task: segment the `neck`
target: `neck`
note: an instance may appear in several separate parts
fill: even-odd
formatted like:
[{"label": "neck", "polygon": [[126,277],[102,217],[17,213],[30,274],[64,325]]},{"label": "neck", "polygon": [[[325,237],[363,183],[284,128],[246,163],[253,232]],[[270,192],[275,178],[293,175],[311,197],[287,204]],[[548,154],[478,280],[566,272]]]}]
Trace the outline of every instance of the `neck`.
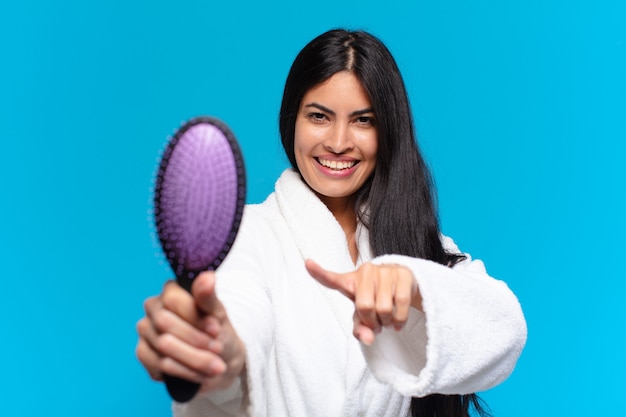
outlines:
[{"label": "neck", "polygon": [[318,195],[321,200],[331,212],[344,231],[348,245],[349,250],[353,263],[356,263],[358,256],[358,252],[355,235],[356,235],[357,221],[356,211],[354,205],[354,198],[331,198],[324,196]]}]

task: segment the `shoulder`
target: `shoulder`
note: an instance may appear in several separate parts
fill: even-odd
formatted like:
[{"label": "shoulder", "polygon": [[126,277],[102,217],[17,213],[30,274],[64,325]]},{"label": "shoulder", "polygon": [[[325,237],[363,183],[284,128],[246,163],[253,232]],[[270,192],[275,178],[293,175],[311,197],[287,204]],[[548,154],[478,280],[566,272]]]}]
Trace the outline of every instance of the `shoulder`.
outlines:
[{"label": "shoulder", "polygon": [[246,227],[259,227],[268,226],[275,227],[286,222],[285,213],[295,209],[294,205],[299,201],[306,201],[306,197],[301,194],[311,194],[311,192],[301,179],[300,175],[292,169],[286,169],[277,180],[275,184],[275,189],[262,203],[254,204],[247,204],[244,209],[244,223],[246,223]]},{"label": "shoulder", "polygon": [[271,228],[271,224],[281,217],[277,207],[275,194],[271,193],[264,202],[256,204],[245,204],[241,225],[241,229],[246,229],[258,230]]}]

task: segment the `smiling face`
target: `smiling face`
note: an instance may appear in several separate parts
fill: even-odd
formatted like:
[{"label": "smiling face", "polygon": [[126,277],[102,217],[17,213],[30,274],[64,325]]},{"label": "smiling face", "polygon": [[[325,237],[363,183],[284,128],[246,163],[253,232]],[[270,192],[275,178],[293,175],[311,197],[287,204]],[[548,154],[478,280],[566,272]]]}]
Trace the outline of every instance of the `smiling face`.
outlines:
[{"label": "smiling face", "polygon": [[294,150],[298,169],[306,182],[327,206],[350,201],[353,196],[363,185],[374,171],[378,144],[375,116],[368,95],[354,74],[344,71],[335,74],[326,81],[310,89],[303,97],[296,120]]}]

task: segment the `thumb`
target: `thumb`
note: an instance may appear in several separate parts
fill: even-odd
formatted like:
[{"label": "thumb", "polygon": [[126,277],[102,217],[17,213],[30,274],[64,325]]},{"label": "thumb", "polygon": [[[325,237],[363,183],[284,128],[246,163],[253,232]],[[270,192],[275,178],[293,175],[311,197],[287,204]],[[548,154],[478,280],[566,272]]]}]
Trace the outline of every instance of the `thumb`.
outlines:
[{"label": "thumb", "polygon": [[216,316],[219,320],[225,316],[225,311],[223,305],[217,297],[215,290],[215,284],[216,280],[215,273],[211,271],[206,271],[199,274],[195,279],[191,289],[194,298],[199,309],[206,314]]},{"label": "thumb", "polygon": [[326,270],[311,259],[307,259],[305,262],[305,266],[309,274],[321,284],[331,289],[338,290],[349,299],[354,300],[354,291],[353,284],[350,278],[350,274],[341,274]]}]

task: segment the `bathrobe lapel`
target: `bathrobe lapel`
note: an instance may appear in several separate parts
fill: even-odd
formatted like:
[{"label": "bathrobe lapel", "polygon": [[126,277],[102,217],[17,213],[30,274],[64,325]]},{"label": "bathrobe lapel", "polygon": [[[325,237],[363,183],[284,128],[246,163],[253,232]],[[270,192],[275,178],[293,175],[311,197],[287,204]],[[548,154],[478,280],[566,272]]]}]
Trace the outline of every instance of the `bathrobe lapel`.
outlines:
[{"label": "bathrobe lapel", "polygon": [[[339,273],[353,271],[355,267],[350,255],[346,238],[342,228],[328,209],[302,180],[299,174],[291,169],[283,173],[276,184],[276,197],[279,209],[289,228],[303,259],[312,259],[326,269]],[[326,288],[320,285],[320,289],[349,340],[350,349],[346,352],[346,393],[353,392],[361,382],[367,369],[358,341],[352,336],[354,304],[337,291]],[[357,243],[359,250],[359,258],[357,264],[371,260],[367,229],[360,224],[357,228]]]}]

